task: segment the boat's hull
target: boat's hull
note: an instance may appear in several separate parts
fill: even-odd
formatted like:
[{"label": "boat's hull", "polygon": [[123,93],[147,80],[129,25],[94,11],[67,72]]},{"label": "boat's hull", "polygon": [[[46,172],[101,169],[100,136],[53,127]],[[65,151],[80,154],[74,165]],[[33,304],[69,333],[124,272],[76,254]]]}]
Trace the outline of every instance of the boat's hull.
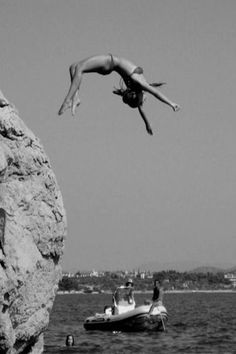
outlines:
[{"label": "boat's hull", "polygon": [[90,317],[85,320],[84,327],[87,330],[113,331],[131,332],[148,331],[161,331],[165,330],[166,323],[167,319],[167,313],[163,312],[159,314],[154,315],[150,315],[149,312],[150,307],[144,306],[140,306],[140,307],[126,313],[119,315],[99,315]]}]

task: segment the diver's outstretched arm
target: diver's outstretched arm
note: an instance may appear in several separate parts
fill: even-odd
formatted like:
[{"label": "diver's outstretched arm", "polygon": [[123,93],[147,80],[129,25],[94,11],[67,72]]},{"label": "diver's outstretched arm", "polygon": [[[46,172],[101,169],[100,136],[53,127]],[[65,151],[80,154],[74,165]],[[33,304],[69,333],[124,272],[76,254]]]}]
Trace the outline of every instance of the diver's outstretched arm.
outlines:
[{"label": "diver's outstretched arm", "polygon": [[151,135],[153,135],[153,133],[150,125],[148,120],[147,119],[145,114],[143,110],[141,105],[137,107],[139,108],[138,109],[141,116],[145,124],[147,133]]},{"label": "diver's outstretched arm", "polygon": [[150,85],[146,80],[144,76],[139,74],[134,73],[132,76],[132,79],[136,82],[140,84],[143,90],[144,91],[148,92],[161,101],[166,104],[170,106],[171,106],[174,111],[178,111],[180,108],[181,107],[177,104],[173,102],[163,94],[157,89],[155,83]]}]

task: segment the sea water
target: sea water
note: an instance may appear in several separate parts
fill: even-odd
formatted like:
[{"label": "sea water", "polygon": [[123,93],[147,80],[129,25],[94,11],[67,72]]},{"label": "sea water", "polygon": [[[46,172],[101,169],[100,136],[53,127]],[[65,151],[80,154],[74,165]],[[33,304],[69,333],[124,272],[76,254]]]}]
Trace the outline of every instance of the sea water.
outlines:
[{"label": "sea water", "polygon": [[[57,354],[70,353],[105,353],[110,354],[149,353],[172,354],[170,353],[203,354],[236,354],[236,292],[228,293],[166,293],[164,299],[164,304],[168,310],[169,318],[165,332],[147,333],[116,333],[93,331],[84,331],[83,324],[85,318],[96,313],[102,313],[105,305],[111,305],[111,295],[105,294],[89,294],[57,295],[51,315],[48,329],[45,334],[45,341],[44,354],[59,353]],[[75,339],[75,346],[69,348],[65,347],[65,339],[68,334],[72,334]],[[151,295],[143,294],[137,294],[135,296],[137,305],[142,305],[145,299],[150,299]]]}]

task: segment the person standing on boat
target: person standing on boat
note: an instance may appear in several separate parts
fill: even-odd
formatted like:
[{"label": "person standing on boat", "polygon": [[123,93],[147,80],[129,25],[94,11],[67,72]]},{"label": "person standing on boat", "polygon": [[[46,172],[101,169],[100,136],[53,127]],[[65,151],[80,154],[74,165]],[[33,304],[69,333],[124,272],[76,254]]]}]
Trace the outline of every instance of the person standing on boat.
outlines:
[{"label": "person standing on boat", "polygon": [[127,289],[128,288],[129,289],[128,294],[128,302],[129,304],[133,304],[135,303],[134,296],[134,292],[133,288],[134,286],[133,281],[132,279],[128,279],[125,285]]},{"label": "person standing on boat", "polygon": [[158,279],[155,279],[154,282],[153,294],[152,299],[153,302],[158,303],[158,302],[162,303],[164,294],[164,290],[163,287]]}]

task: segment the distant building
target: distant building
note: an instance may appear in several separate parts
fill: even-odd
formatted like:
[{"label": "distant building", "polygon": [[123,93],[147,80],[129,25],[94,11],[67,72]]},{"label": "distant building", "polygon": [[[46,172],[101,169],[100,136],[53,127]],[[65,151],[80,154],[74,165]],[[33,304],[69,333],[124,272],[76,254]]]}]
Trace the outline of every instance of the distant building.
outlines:
[{"label": "distant building", "polygon": [[62,276],[65,277],[70,278],[74,278],[75,276],[75,274],[74,273],[66,272],[65,274],[64,272]]},{"label": "distant building", "polygon": [[92,271],[91,273],[90,271],[90,277],[98,277],[99,275],[97,271],[93,270]]},{"label": "distant building", "polygon": [[190,288],[189,287],[188,282],[184,282],[183,284],[183,288],[186,289]]},{"label": "distant building", "polygon": [[227,279],[232,283],[233,287],[236,287],[236,274],[232,273],[228,273],[224,275],[224,278]]}]

